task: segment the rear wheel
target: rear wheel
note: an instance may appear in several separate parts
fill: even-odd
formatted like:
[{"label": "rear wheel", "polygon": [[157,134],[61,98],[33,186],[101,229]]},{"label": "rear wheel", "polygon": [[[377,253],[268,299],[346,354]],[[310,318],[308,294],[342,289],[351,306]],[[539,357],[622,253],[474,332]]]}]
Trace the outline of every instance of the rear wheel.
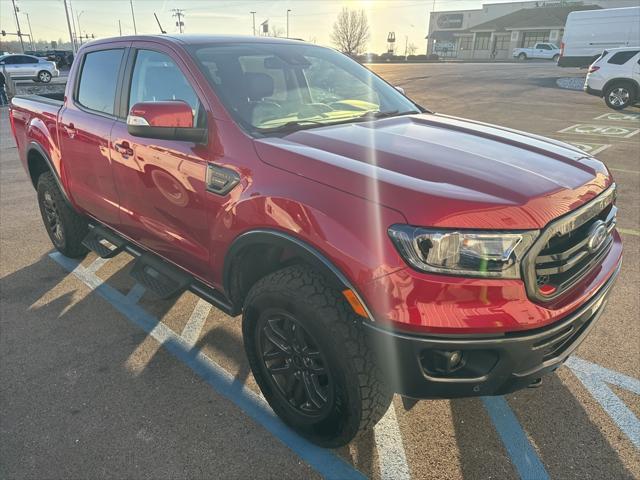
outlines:
[{"label": "rear wheel", "polygon": [[360,433],[369,429],[385,414],[393,394],[386,389],[376,356],[369,344],[360,322],[340,293],[330,287],[321,275],[306,266],[291,266],[269,275],[258,282],[251,290],[245,302],[243,321],[243,335],[246,352],[255,378],[265,397],[275,412],[292,428],[311,441],[325,447],[343,446]]},{"label": "rear wheel", "polygon": [[518,55],[518,59],[521,61],[525,61],[527,59],[527,55],[525,53],[521,53]]},{"label": "rear wheel", "polygon": [[47,171],[38,177],[37,190],[39,207],[48,234],[55,248],[67,257],[76,258],[84,255],[89,251],[81,244],[88,231],[88,225],[85,219],[74,210],[66,201],[62,194],[52,173]]},{"label": "rear wheel", "polygon": [[51,81],[52,77],[51,73],[45,70],[38,72],[37,79],[37,81],[44,83],[48,83]]},{"label": "rear wheel", "polygon": [[560,59],[560,55],[559,54],[555,54],[557,55],[554,55],[552,60],[553,60],[554,63],[558,63],[559,59]]},{"label": "rear wheel", "polygon": [[606,88],[604,92],[604,98],[607,106],[615,110],[621,110],[635,103],[636,95],[636,91],[633,85],[628,82],[616,82]]}]

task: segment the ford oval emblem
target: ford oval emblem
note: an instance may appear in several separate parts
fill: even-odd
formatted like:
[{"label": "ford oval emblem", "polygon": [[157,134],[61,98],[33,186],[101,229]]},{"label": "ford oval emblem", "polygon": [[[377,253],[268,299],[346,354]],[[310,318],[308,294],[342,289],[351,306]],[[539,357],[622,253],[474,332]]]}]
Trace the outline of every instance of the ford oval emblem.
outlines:
[{"label": "ford oval emblem", "polygon": [[587,246],[588,251],[592,254],[598,251],[607,238],[607,229],[606,225],[603,221],[599,220],[593,224],[589,231],[588,237]]}]

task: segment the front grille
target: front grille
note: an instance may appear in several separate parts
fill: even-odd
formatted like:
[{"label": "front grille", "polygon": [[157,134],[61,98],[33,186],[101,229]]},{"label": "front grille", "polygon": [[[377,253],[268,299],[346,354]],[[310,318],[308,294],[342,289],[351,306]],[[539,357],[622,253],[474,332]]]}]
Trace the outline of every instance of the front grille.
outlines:
[{"label": "front grille", "polygon": [[550,224],[543,232],[529,254],[530,260],[525,268],[528,291],[538,300],[545,301],[553,299],[569,289],[601,263],[613,244],[613,231],[615,227],[617,209],[613,202],[615,198],[615,185],[589,203],[572,213]]}]

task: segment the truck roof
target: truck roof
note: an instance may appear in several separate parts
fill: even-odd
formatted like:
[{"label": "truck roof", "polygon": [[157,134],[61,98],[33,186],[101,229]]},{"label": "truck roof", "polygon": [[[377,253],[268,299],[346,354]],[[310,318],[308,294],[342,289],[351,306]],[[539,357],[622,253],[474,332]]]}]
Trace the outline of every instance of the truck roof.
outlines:
[{"label": "truck roof", "polygon": [[306,42],[299,39],[268,37],[263,37],[248,35],[224,35],[202,34],[158,34],[156,35],[139,35],[121,36],[104,38],[90,42],[86,45],[95,45],[105,43],[110,43],[116,41],[152,41],[164,43],[176,43],[184,45],[221,43],[219,44],[238,43],[269,43],[292,44],[301,44]]}]

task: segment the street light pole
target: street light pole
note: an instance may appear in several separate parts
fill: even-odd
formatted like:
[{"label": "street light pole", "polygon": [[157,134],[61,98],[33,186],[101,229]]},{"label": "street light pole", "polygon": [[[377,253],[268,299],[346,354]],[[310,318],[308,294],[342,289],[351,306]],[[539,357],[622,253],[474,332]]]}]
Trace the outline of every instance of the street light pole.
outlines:
[{"label": "street light pole", "polygon": [[34,51],[35,51],[35,47],[34,45],[32,29],[31,28],[29,14],[26,12],[22,12],[26,15],[29,29],[30,36],[31,50]]},{"label": "street light pole", "polygon": [[24,44],[21,31],[17,11],[18,13],[18,10],[15,3],[15,0],[12,0],[17,29],[17,33],[21,44],[22,53],[24,53]]},{"label": "street light pole", "polygon": [[80,37],[79,35],[80,41],[80,45],[82,45],[82,32],[80,24],[80,18],[84,11],[80,11],[77,15],[77,22],[78,30],[80,33]]},{"label": "street light pole", "polygon": [[253,34],[254,37],[256,34],[255,20],[255,16],[256,12],[255,11],[251,11],[250,13],[252,16]]},{"label": "street light pole", "polygon": [[286,24],[286,30],[287,38],[290,38],[289,31],[289,15],[292,10],[291,9],[287,9]]},{"label": "street light pole", "polygon": [[136,25],[134,9],[133,4],[133,0],[130,0],[130,4],[132,15],[134,30],[134,34],[137,35],[137,29]]}]

